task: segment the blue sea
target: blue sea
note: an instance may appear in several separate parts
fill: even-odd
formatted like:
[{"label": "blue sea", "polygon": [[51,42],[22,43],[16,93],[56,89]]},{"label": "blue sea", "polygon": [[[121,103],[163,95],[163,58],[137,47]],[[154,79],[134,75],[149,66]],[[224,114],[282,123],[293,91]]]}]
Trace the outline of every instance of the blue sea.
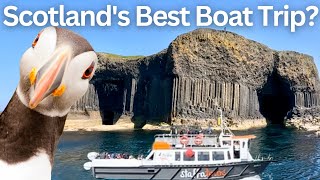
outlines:
[{"label": "blue sea", "polygon": [[[258,137],[251,142],[251,153],[254,157],[259,156],[268,156],[269,154],[278,162],[271,163],[260,177],[254,179],[279,180],[284,179],[307,179],[311,179],[320,180],[320,138],[315,137],[314,133],[308,132],[303,132],[292,129],[288,129],[281,126],[269,126],[262,129],[257,129],[245,131],[233,131],[235,135],[248,134],[253,134]],[[105,151],[110,152],[128,153],[136,155],[142,154],[146,154],[151,146],[153,141],[154,135],[165,131],[155,131],[135,130],[133,131],[103,132],[64,132],[61,138],[55,155],[55,159],[52,177],[53,180],[91,180],[95,179],[91,175],[91,171],[84,171],[83,164],[88,161],[86,153],[94,151],[99,152]]]}]

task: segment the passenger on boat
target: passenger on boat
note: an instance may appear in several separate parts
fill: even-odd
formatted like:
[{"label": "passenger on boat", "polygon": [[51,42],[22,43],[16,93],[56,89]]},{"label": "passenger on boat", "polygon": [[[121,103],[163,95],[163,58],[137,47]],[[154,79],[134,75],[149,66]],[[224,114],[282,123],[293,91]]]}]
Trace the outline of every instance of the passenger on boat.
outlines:
[{"label": "passenger on boat", "polygon": [[98,156],[97,158],[101,159],[105,159],[107,153],[105,152],[101,152]]},{"label": "passenger on boat", "polygon": [[188,132],[186,130],[182,129],[180,132],[180,134],[186,134]]},{"label": "passenger on boat", "polygon": [[213,131],[211,127],[210,127],[203,133],[206,134],[213,134]]},{"label": "passenger on boat", "polygon": [[106,159],[111,159],[111,158],[110,154],[107,154],[106,157]]},{"label": "passenger on boat", "polygon": [[234,141],[234,157],[236,158],[240,158],[240,146],[239,141]]},{"label": "passenger on boat", "polygon": [[137,159],[140,160],[144,159],[143,158],[143,155],[139,154],[141,155],[138,155]]}]

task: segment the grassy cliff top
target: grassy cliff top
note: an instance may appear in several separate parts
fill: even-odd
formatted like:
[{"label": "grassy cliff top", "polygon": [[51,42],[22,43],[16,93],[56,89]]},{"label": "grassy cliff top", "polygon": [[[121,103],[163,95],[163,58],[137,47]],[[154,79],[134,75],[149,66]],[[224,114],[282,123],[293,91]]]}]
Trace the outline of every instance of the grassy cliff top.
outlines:
[{"label": "grassy cliff top", "polygon": [[105,53],[99,52],[99,54],[103,59],[116,60],[136,60],[140,58],[141,58],[145,57],[140,55],[132,56],[125,56],[109,53]]}]

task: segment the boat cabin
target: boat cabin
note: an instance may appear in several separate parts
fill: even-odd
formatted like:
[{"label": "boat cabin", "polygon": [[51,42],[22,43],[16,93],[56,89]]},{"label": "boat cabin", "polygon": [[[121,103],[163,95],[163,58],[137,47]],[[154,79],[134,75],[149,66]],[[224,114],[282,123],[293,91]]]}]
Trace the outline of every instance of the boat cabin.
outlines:
[{"label": "boat cabin", "polygon": [[249,144],[250,140],[256,137],[252,135],[244,136],[235,136],[232,134],[220,134],[219,139],[216,135],[208,134],[162,134],[160,135],[156,135],[152,150],[145,160],[148,161],[153,161],[158,164],[167,165],[179,165],[188,164],[192,165],[207,164],[220,164],[236,162],[246,161],[253,160],[249,152]]}]

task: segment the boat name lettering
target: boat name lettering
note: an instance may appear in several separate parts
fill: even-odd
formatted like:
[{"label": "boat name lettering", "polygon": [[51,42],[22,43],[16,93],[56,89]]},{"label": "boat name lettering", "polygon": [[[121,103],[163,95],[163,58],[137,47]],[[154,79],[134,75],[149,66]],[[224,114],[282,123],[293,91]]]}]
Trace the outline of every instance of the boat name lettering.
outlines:
[{"label": "boat name lettering", "polygon": [[200,170],[197,168],[195,168],[190,171],[187,169],[181,170],[180,177],[181,178],[188,178],[188,179],[193,177],[196,175],[197,179],[198,178],[206,178],[208,177],[205,172],[201,172],[197,174],[197,176],[196,173]]},{"label": "boat name lettering", "polygon": [[212,176],[219,177],[227,175],[226,174],[226,170],[225,169],[223,170],[218,170],[212,174],[214,175]]}]

